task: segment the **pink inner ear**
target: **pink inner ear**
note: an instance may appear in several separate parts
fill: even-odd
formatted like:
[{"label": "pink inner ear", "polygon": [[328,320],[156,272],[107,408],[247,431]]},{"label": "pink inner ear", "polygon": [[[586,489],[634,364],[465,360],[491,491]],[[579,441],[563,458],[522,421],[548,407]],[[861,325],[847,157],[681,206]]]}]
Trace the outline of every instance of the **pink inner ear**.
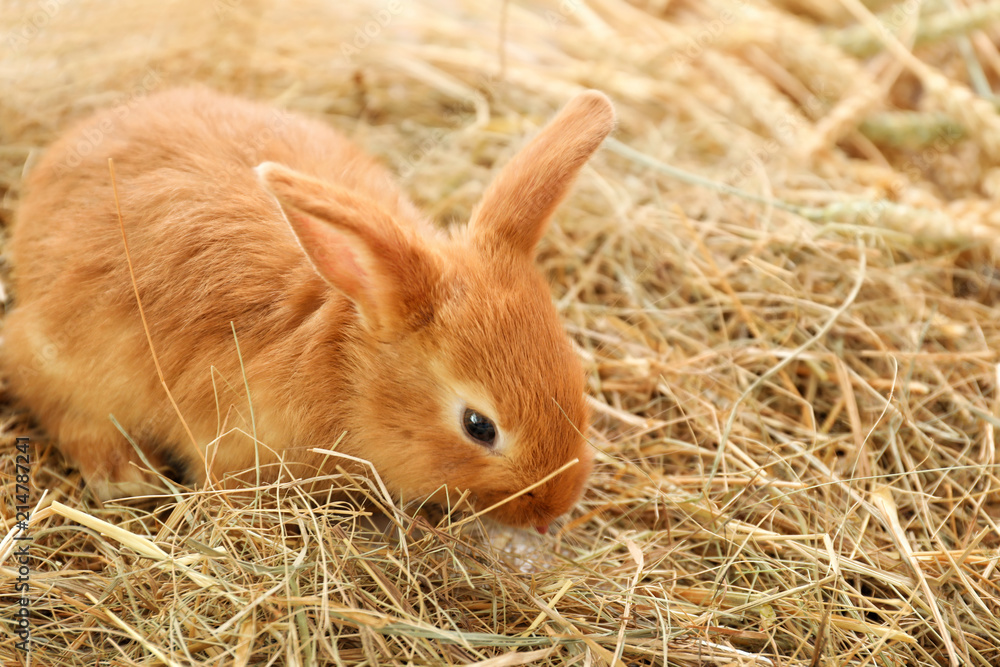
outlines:
[{"label": "pink inner ear", "polygon": [[314,218],[308,214],[291,208],[286,208],[286,213],[301,245],[317,270],[326,281],[356,301],[365,301],[369,282],[368,276],[356,259],[349,243],[329,225]]},{"label": "pink inner ear", "polygon": [[275,195],[299,243],[317,272],[330,284],[354,302],[361,318],[371,330],[396,328],[400,331],[423,324],[432,308],[433,286],[439,276],[433,254],[421,239],[400,226],[378,200],[362,192],[355,192],[335,184],[325,184],[311,177],[274,164],[266,163],[257,169],[267,188]]}]

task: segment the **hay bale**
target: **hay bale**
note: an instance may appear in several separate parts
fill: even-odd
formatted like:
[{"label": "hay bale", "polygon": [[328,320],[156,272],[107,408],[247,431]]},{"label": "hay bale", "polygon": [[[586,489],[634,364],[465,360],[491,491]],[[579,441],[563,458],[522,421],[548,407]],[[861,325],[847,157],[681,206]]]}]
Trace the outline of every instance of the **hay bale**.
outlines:
[{"label": "hay bale", "polygon": [[[249,504],[213,490],[179,494],[153,510],[125,504],[101,505],[81,491],[79,480],[20,412],[3,409],[3,446],[13,455],[16,436],[32,435],[31,504],[38,502],[30,529],[31,657],[36,664],[365,664],[990,665],[1000,664],[1000,478],[998,470],[1000,307],[995,255],[998,224],[1000,122],[990,91],[1000,78],[998,3],[910,3],[735,0],[555,0],[526,4],[439,0],[350,3],[259,0],[47,1],[0,4],[0,213],[8,224],[16,210],[23,169],[66,125],[99,107],[121,105],[173,84],[197,81],[321,117],[348,133],[397,172],[406,189],[440,224],[465,220],[496,166],[576,90],[596,86],[614,98],[621,120],[615,139],[589,165],[541,248],[539,259],[589,374],[596,422],[589,435],[599,452],[591,490],[552,538],[530,537],[423,513],[376,520],[369,506],[302,499],[295,484],[273,487]],[[19,607],[14,455],[0,457],[4,478],[0,663],[23,664],[16,633]],[[346,476],[339,482],[379,506],[378,491]]]}]

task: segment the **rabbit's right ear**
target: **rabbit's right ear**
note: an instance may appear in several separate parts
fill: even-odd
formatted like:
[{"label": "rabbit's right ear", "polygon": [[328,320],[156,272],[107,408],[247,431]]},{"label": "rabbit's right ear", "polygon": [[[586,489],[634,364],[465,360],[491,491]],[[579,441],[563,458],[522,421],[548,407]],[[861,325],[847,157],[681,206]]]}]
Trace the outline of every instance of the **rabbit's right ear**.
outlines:
[{"label": "rabbit's right ear", "polygon": [[368,327],[374,331],[402,332],[414,330],[432,320],[434,307],[433,297],[440,275],[439,261],[433,252],[415,235],[406,233],[378,203],[343,188],[323,182],[275,163],[265,162],[255,168],[260,181],[275,196],[299,243],[320,275],[354,302]]},{"label": "rabbit's right ear", "polygon": [[477,242],[491,249],[531,256],[557,206],[564,199],[581,168],[615,126],[615,114],[611,101],[603,94],[593,89],[576,95],[539,134],[506,165],[486,191],[469,224],[469,229]]}]

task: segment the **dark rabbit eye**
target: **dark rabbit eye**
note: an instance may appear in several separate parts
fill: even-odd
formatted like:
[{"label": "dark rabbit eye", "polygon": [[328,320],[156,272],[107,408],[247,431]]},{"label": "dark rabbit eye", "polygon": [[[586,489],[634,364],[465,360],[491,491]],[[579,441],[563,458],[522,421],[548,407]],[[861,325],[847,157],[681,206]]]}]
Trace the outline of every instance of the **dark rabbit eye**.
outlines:
[{"label": "dark rabbit eye", "polygon": [[496,438],[496,428],[492,421],[477,411],[470,409],[466,409],[463,416],[463,427],[467,435],[484,446],[492,446]]}]

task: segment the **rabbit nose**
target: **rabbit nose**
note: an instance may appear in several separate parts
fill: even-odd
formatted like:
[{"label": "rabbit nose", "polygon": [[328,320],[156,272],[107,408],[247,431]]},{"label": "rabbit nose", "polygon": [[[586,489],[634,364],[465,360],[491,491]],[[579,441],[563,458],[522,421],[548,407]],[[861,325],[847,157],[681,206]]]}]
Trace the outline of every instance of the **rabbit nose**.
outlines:
[{"label": "rabbit nose", "polygon": [[548,525],[540,525],[535,527],[538,532],[539,533],[543,535],[547,534],[549,529]]}]

